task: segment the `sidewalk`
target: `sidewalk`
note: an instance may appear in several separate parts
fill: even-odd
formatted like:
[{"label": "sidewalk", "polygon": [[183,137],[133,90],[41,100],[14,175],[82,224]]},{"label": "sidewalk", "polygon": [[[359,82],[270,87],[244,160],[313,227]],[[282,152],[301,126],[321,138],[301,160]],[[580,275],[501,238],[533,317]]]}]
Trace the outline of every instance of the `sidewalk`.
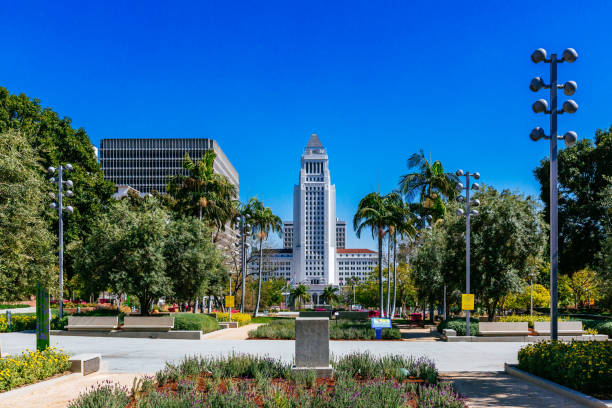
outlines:
[{"label": "sidewalk", "polygon": [[502,372],[441,372],[441,378],[452,382],[457,392],[468,398],[469,408],[496,407],[513,408],[534,407],[543,408],[547,407],[564,408],[582,407],[582,405],[551,391],[545,389]]},{"label": "sidewalk", "polygon": [[246,340],[248,337],[248,332],[257,328],[263,324],[260,323],[253,323],[237,328],[229,329],[225,329],[209,333],[203,336],[203,340]]}]

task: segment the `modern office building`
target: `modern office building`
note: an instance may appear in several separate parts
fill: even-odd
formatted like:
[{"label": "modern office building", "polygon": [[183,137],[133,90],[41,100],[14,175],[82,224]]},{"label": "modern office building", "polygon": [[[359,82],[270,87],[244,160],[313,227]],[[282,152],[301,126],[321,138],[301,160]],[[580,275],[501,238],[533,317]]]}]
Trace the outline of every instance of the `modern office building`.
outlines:
[{"label": "modern office building", "polygon": [[185,138],[143,139],[119,138],[115,139],[101,139],[99,150],[100,165],[104,173],[104,178],[112,181],[118,186],[128,186],[144,194],[149,193],[154,190],[165,193],[169,176],[188,173],[182,167],[183,158],[186,153],[194,160],[202,157],[205,151],[212,150],[217,154],[214,163],[214,171],[224,176],[239,189],[239,175],[216,141],[212,139],[200,138],[189,139]]},{"label": "modern office building", "polygon": [[[335,286],[345,284],[350,276],[364,280],[376,263],[377,252],[366,249],[346,249],[346,222],[336,218],[336,192],[335,185],[331,184],[328,155],[318,136],[313,134],[307,144],[301,157],[298,184],[294,186],[293,221],[284,221],[283,232],[283,249],[267,249],[263,251],[262,270],[263,280],[283,278],[295,286],[302,283],[307,285],[315,303],[325,287],[331,285]],[[256,253],[248,266],[252,273],[258,270],[258,258]]]}]

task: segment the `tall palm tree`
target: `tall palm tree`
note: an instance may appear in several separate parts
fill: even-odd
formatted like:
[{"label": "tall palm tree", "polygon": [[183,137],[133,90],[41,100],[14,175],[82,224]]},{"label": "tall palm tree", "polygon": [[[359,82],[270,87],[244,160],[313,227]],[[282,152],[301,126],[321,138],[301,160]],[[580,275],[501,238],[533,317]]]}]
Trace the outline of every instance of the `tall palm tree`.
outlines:
[{"label": "tall palm tree", "polygon": [[301,304],[302,300],[306,298],[308,294],[308,288],[307,286],[303,284],[299,284],[290,291],[290,293],[293,298],[293,299],[298,301],[298,308],[301,308]]},{"label": "tall palm tree", "polygon": [[256,198],[251,198],[247,204],[250,214],[250,224],[259,241],[259,264],[258,285],[256,305],[254,312],[255,317],[259,311],[261,297],[263,262],[263,242],[268,236],[270,232],[275,232],[280,234],[282,230],[282,222],[281,218],[274,214],[270,208],[265,206]]},{"label": "tall palm tree", "polygon": [[370,228],[373,238],[378,239],[378,273],[380,306],[379,310],[381,317],[384,316],[383,271],[382,273],[383,240],[385,233],[385,229],[388,225],[390,214],[386,201],[379,193],[373,192],[362,198],[358,206],[357,212],[354,217],[353,222],[354,229],[358,238],[360,238],[361,234],[365,228]]},{"label": "tall palm tree", "polygon": [[320,297],[321,300],[325,303],[331,305],[333,301],[334,302],[338,300],[338,295],[337,293],[339,289],[330,285],[326,287],[325,287],[323,292]]},{"label": "tall palm tree", "polygon": [[458,181],[457,176],[453,173],[445,173],[441,162],[437,160],[431,163],[426,159],[422,149],[420,152],[412,154],[407,162],[408,169],[416,171],[401,176],[399,184],[400,189],[408,201],[412,201],[418,192],[421,205],[429,210],[435,218],[443,218],[445,211],[445,206],[442,198],[445,197],[451,199],[456,195],[455,186]]},{"label": "tall palm tree", "polygon": [[167,188],[168,193],[177,200],[176,206],[179,213],[197,216],[200,220],[204,219],[208,224],[216,230],[215,237],[220,231],[225,229],[225,225],[236,215],[236,209],[237,189],[227,178],[219,174],[214,173],[214,162],[216,155],[215,151],[210,150],[205,152],[201,159],[193,161],[186,152],[181,165],[188,175],[181,174],[170,177]]}]

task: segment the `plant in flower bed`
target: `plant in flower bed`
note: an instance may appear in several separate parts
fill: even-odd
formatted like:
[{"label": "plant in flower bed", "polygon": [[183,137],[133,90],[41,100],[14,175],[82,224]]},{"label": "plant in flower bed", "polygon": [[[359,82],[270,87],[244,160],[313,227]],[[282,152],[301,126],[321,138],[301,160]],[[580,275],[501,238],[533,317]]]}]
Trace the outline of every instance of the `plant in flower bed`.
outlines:
[{"label": "plant in flower bed", "polygon": [[606,320],[584,319],[576,319],[581,320],[585,329],[590,329],[594,330],[599,334],[605,334],[612,337],[612,320]]},{"label": "plant in flower bed", "polygon": [[[550,321],[550,315],[510,315],[508,316],[500,316],[499,319],[500,322],[528,322],[528,327],[533,328],[534,326],[534,322]],[[559,317],[558,320],[561,321],[567,321],[570,319],[567,317]]]},{"label": "plant in flower bed", "polygon": [[108,380],[92,386],[68,404],[67,408],[125,408],[129,402],[128,389],[109,380]]},{"label": "plant in flower bed", "polygon": [[567,343],[556,341],[545,341],[524,346],[518,353],[519,369],[550,380],[578,391],[603,399],[612,399],[612,343],[591,341],[586,342],[578,341]]},{"label": "plant in flower bed", "polygon": [[[250,323],[252,318],[251,314],[247,313],[243,313],[233,312],[231,316],[231,321],[239,323],[239,327]],[[217,321],[222,322],[229,322],[229,313],[216,312],[216,317]]]},{"label": "plant in flower bed", "polygon": [[11,327],[8,326],[8,324],[5,314],[0,317],[0,332],[15,332],[27,330],[35,330],[36,326],[36,315],[13,315],[11,318]]},{"label": "plant in flower bed", "polygon": [[[443,333],[443,329],[451,329],[456,331],[457,336],[466,336],[466,319],[463,317],[455,317],[444,320],[437,325],[437,330],[441,333]],[[478,327],[479,320],[476,318],[470,318],[470,335],[475,336],[479,334]]]},{"label": "plant in flower bed", "polygon": [[[126,391],[111,387],[92,389],[89,393],[97,396],[82,396],[68,408],[128,407],[138,408],[214,407],[218,408],[297,407],[345,408],[354,407],[417,407],[466,408],[463,399],[454,393],[449,384],[437,384],[437,371],[430,360],[406,358],[402,356],[376,357],[369,354],[355,353],[333,361],[336,370],[334,378],[316,379],[314,371],[292,372],[289,364],[273,358],[236,354],[221,358],[194,357],[185,359],[179,364],[169,364],[154,377],[145,377],[135,382],[129,402],[125,405],[108,405],[110,392],[119,390],[121,395],[113,400],[124,400],[128,395]],[[402,369],[407,369],[411,375],[408,379]],[[99,405],[93,405],[90,401],[97,401]]]},{"label": "plant in flower bed", "polygon": [[42,351],[30,351],[26,349],[21,355],[13,357],[8,355],[0,359],[0,393],[24,385],[30,384],[40,380],[43,380],[68,370],[70,366],[68,355],[53,347]]},{"label": "plant in flower bed", "polygon": [[[335,340],[371,340],[376,338],[376,334],[375,330],[371,328],[369,323],[340,320],[330,322],[330,339]],[[295,319],[284,319],[282,320],[276,320],[264,325],[260,326],[256,329],[249,332],[249,338],[286,339],[295,339]],[[401,339],[401,334],[397,328],[382,329],[382,339],[395,340]]]},{"label": "plant in flower bed", "polygon": [[220,328],[215,318],[212,317],[205,314],[187,313],[174,313],[174,330],[199,330],[205,333],[211,332],[219,329]]}]

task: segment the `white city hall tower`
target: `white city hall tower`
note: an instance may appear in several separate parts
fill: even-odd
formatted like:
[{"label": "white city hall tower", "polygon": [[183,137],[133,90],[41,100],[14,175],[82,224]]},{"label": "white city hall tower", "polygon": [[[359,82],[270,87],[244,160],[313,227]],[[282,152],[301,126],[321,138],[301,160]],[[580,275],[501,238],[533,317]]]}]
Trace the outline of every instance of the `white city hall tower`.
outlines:
[{"label": "white city hall tower", "polygon": [[328,156],[325,149],[316,134],[312,134],[301,158],[301,167],[299,175],[299,184],[294,186],[293,231],[293,263],[292,267],[295,283],[303,282],[309,285],[311,290],[316,290],[319,285],[324,286],[337,284],[336,260],[336,194],[335,185],[331,185]]}]

